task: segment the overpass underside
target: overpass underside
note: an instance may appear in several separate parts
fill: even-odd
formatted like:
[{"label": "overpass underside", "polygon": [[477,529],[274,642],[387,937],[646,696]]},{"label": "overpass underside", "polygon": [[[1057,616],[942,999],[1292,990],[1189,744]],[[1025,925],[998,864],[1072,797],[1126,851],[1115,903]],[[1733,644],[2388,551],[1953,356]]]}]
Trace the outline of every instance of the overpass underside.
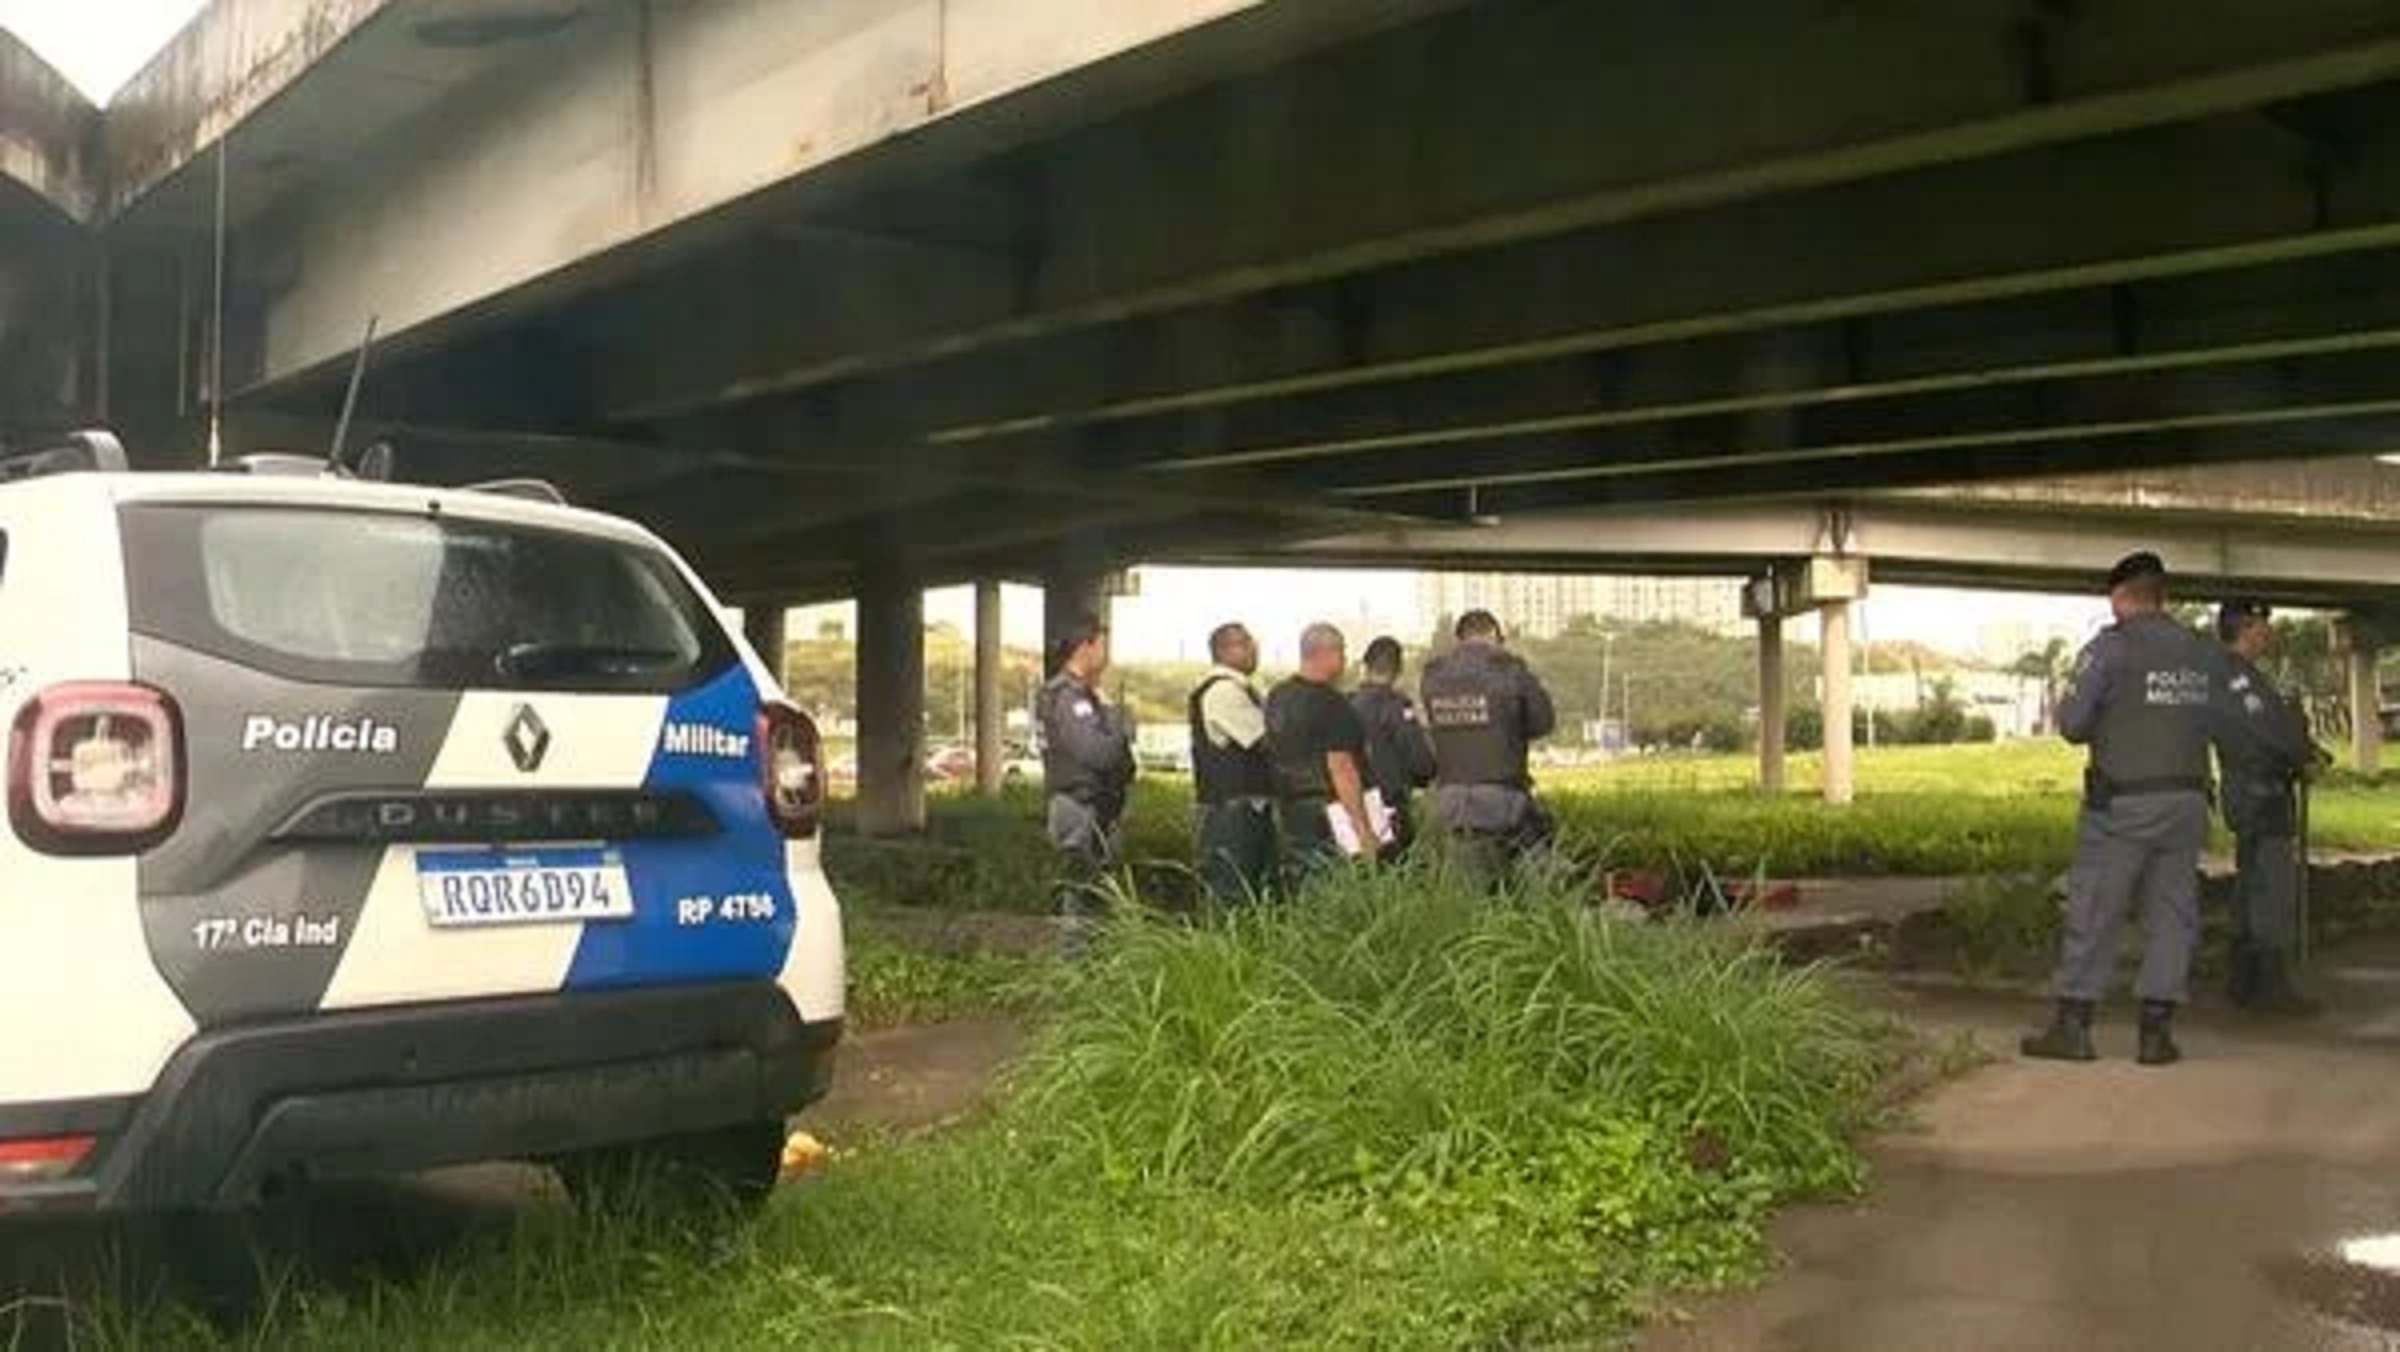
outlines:
[{"label": "overpass underside", "polygon": [[1913,4],[1627,0],[858,0],[526,5],[505,25],[469,0],[222,0],[106,114],[107,169],[86,220],[108,243],[98,381],[78,396],[164,457],[191,457],[211,389],[230,392],[229,445],[277,450],[323,436],[369,316],[385,336],[360,404],[366,426],[442,472],[535,470],[664,531],[734,600],[759,606],[1011,575],[1088,602],[1109,570],[1145,557],[1264,555],[1298,542],[1598,509],[1798,498],[2101,470],[2400,452],[2400,11],[2387,0],[1934,0]]},{"label": "overpass underside", "polygon": [[[2400,13],[2382,0],[2126,0],[2072,7],[1983,0],[1916,5],[1480,3],[1144,3],[1147,38],[953,106],[921,87],[1060,40],[1068,6],[850,0],[814,29],[769,4],[592,11],[357,151],[363,168],[250,162],[233,131],[235,410],[327,419],[367,313],[392,339],[364,400],[369,417],[489,444],[578,446],[612,458],[585,495],[660,524],[737,596],[837,595],[894,568],[933,581],[1082,572],[1179,550],[1266,547],[1302,535],[1606,505],[1858,490],[2084,469],[2400,451]],[[151,241],[202,223],[204,156],[119,206],[118,230]],[[399,68],[431,0],[388,0],[325,63]],[[814,103],[776,104],[766,90],[807,85]]]}]

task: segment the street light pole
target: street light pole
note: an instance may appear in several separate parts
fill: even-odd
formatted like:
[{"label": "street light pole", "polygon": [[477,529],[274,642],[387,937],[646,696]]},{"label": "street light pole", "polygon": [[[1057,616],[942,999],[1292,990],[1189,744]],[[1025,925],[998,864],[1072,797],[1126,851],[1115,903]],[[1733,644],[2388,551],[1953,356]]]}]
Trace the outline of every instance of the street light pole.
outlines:
[{"label": "street light pole", "polygon": [[1604,651],[1599,714],[1599,738],[1603,751],[1607,747],[1606,729],[1612,669],[1614,633],[1604,631],[1601,635],[1604,646]]}]

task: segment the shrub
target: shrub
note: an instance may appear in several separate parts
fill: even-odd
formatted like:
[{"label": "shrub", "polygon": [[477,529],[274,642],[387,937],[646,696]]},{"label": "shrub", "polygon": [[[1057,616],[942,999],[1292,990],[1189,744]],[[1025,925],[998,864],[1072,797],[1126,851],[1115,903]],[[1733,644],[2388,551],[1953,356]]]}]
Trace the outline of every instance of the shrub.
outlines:
[{"label": "shrub", "polygon": [[[1764,1219],[1779,1200],[1854,1191],[1862,1173],[1849,1136],[1870,1119],[1891,1043],[1816,971],[1784,969],[1722,925],[1631,925],[1592,912],[1556,882],[1490,901],[1428,870],[1334,880],[1293,906],[1205,928],[1122,918],[1057,991],[1058,1011],[986,1120],[911,1143],[855,1144],[732,1249],[694,1250],[647,1236],[577,1232],[554,1213],[527,1221],[503,1244],[461,1252],[425,1277],[358,1297],[305,1287],[291,1291],[256,1345],[551,1347],[788,1345],[879,1347],[1445,1347],[1585,1339],[1626,1323],[1645,1292],[1717,1284],[1760,1265]],[[90,1341],[144,1346],[185,1330],[134,1319]]]}]

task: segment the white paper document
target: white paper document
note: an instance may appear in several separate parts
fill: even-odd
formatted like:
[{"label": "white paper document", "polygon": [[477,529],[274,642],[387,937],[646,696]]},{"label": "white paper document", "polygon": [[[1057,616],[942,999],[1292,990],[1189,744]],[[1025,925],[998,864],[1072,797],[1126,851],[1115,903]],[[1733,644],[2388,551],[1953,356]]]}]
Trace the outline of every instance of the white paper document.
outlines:
[{"label": "white paper document", "polygon": [[[1355,827],[1348,812],[1339,801],[1327,803],[1326,811],[1335,841],[1345,855],[1355,857],[1363,853]],[[1369,788],[1364,793],[1364,804],[1369,822],[1380,844],[1389,845],[1395,841],[1393,814],[1382,798],[1379,789]]]}]

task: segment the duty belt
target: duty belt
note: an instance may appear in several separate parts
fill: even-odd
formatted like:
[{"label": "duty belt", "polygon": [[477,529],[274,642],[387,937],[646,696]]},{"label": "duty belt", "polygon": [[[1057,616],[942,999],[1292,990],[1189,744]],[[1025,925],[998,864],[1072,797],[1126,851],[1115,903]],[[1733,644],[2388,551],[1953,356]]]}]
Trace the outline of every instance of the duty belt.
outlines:
[{"label": "duty belt", "polygon": [[2085,795],[2088,805],[2096,809],[2105,809],[2115,798],[2174,792],[2191,792],[2208,796],[2210,785],[2205,777],[2181,776],[2148,777],[2119,781],[2111,780],[2094,769],[2086,769]]}]

